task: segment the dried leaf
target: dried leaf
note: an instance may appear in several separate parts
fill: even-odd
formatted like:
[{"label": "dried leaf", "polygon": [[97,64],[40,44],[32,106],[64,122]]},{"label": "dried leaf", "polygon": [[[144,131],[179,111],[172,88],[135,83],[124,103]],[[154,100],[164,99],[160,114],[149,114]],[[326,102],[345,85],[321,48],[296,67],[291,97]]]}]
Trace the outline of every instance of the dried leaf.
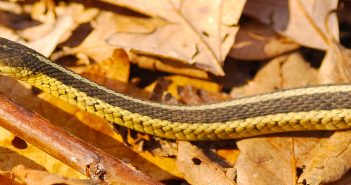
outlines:
[{"label": "dried leaf", "polygon": [[27,44],[24,44],[31,48],[37,51],[47,57],[50,56],[58,44],[62,36],[69,30],[73,23],[73,19],[69,16],[63,16],[59,17],[51,31],[43,37]]},{"label": "dried leaf", "polygon": [[117,49],[113,52],[112,56],[99,63],[94,64],[83,69],[81,75],[90,80],[115,91],[118,92],[130,95],[131,96],[136,97],[147,100],[150,96],[149,93],[131,84],[128,84],[130,68],[129,60],[126,54],[123,50]]},{"label": "dried leaf", "polygon": [[205,1],[176,1],[154,0],[147,3],[143,1],[109,0],[105,1],[145,13],[152,16],[158,16],[162,18],[166,21],[163,25],[158,26],[156,30],[147,34],[141,34],[130,32],[120,32],[109,38],[109,43],[122,47],[151,55],[183,61],[209,71],[217,75],[224,75],[220,65],[223,64],[224,59],[234,41],[235,34],[238,29],[236,25],[240,16],[245,0]]},{"label": "dried leaf", "polygon": [[10,2],[2,1],[0,1],[0,10],[4,10],[14,12],[12,13],[16,13],[18,14],[22,12],[20,5]]},{"label": "dried leaf", "polygon": [[[167,91],[174,97],[178,99],[179,99],[178,91],[178,87],[181,86],[190,85],[199,89],[202,89],[211,92],[220,92],[218,91],[222,88],[221,87],[219,84],[212,82],[199,79],[192,78],[183,76],[174,75],[172,76],[163,77],[165,78],[163,79],[170,80],[174,83],[171,83],[168,87]],[[154,89],[155,83],[152,83],[152,84],[144,89],[150,92]]]},{"label": "dried leaf", "polygon": [[222,170],[223,170],[219,165],[213,162],[197,148],[193,145],[188,142],[183,141],[179,141],[178,144],[177,168],[183,173],[184,177],[190,184],[199,185],[217,184],[218,185],[232,185],[236,184],[232,179],[228,179],[225,174]]},{"label": "dried leaf", "polygon": [[294,161],[293,146],[293,142],[291,138],[282,138],[258,138],[246,139],[238,141],[237,143],[240,153],[235,167],[238,173],[237,182],[239,185],[242,184],[248,185],[252,184],[256,185],[275,184],[294,184],[295,180],[295,170]]},{"label": "dried leaf", "polygon": [[326,183],[326,185],[346,185],[351,184],[351,173],[350,171],[346,173],[343,177],[338,180],[331,183]]},{"label": "dried leaf", "polygon": [[[75,55],[79,58],[85,56],[92,59],[96,62],[101,62],[112,56],[114,51],[116,48],[106,43],[107,38],[118,30],[121,29],[121,30],[125,29],[124,24],[120,24],[120,21],[125,22],[127,18],[124,16],[119,16],[114,14],[110,12],[102,11],[96,19],[96,21],[92,23],[93,30],[84,40],[79,46],[73,48],[65,47],[63,51],[56,52],[52,57],[54,60],[61,57],[69,55]],[[135,19],[134,21],[129,20],[130,25],[128,29],[132,29],[136,27],[137,24]],[[145,30],[149,30],[151,26],[147,26],[140,28],[142,26],[139,26],[139,30],[143,28]],[[137,22],[142,25],[146,23],[142,22],[143,23]]]},{"label": "dried leaf", "polygon": [[312,84],[316,84],[317,78],[317,73],[316,69],[312,68],[309,63],[306,62],[300,54],[295,52],[293,53],[281,56],[274,59],[268,63],[260,70],[258,72],[253,80],[246,85],[241,87],[232,89],[231,94],[232,97],[240,97],[244,95],[251,95],[270,92],[278,89],[295,88],[293,87],[306,86]]},{"label": "dried leaf", "polygon": [[19,39],[18,35],[14,33],[15,32],[9,29],[4,27],[0,27],[0,34],[1,36],[10,40],[19,40]]},{"label": "dried leaf", "polygon": [[156,70],[165,72],[178,74],[188,76],[206,79],[208,78],[208,74],[204,71],[196,68],[192,66],[176,61],[173,60],[161,59],[154,58],[143,55],[138,55],[134,53],[130,52],[128,52],[130,59],[133,63],[136,63],[139,67],[152,70]]},{"label": "dried leaf", "polygon": [[[333,38],[338,39],[339,37],[338,23],[336,15],[333,11],[337,8],[338,0],[331,0],[327,1],[321,0],[303,0],[305,1],[297,0],[285,0],[281,1],[269,0],[250,0],[246,5],[243,12],[258,19],[264,23],[272,26],[278,32],[300,44],[309,47],[326,50],[329,44],[329,35],[333,35]],[[303,33],[301,32],[301,28],[303,28]]]},{"label": "dried leaf", "polygon": [[72,24],[73,23],[71,18],[67,16],[64,16],[59,18],[52,30],[46,35],[39,39],[35,40],[32,41],[28,43],[21,39],[17,35],[10,31],[6,29],[1,29],[0,27],[0,33],[2,33],[2,37],[18,42],[37,51],[45,56],[50,56],[57,46],[63,34],[65,34]]},{"label": "dried leaf", "polygon": [[128,82],[129,76],[130,65],[127,54],[122,50],[116,49],[113,53],[111,57],[99,63],[92,65],[85,69],[84,73],[88,75],[95,75],[102,76],[108,79],[121,81],[122,82]]},{"label": "dried leaf", "polygon": [[[18,166],[14,167],[11,171],[13,175],[14,176],[18,179],[25,183],[27,185],[35,185],[39,184],[44,185],[60,184],[71,185],[90,185],[95,183],[89,180],[70,179],[60,176],[48,173],[48,172],[38,170],[34,170],[21,165]],[[99,182],[103,185],[104,183]]]},{"label": "dried leaf", "polygon": [[82,73],[81,75],[86,78],[98,84],[106,87],[114,91],[129,95],[133,97],[137,97],[137,98],[145,100],[149,100],[150,94],[150,93],[139,88],[131,84],[122,82],[117,80],[113,80],[97,74],[86,73]]},{"label": "dried leaf", "polygon": [[250,21],[252,22],[244,23],[241,25],[236,37],[236,41],[228,55],[236,59],[247,60],[263,60],[274,57],[296,49],[300,46],[286,37],[279,36],[271,27],[257,22]]},{"label": "dried leaf", "polygon": [[50,11],[46,9],[46,5],[44,1],[41,1],[34,3],[26,13],[30,14],[30,17],[34,20],[41,22],[42,23],[36,26],[27,28],[23,30],[19,30],[18,34],[23,38],[29,42],[35,40],[39,39],[47,34],[52,30],[55,25],[56,20],[55,15],[55,14],[51,9]]},{"label": "dried leaf", "polygon": [[323,60],[319,72],[318,79],[319,77],[319,82],[323,84],[336,83],[346,83],[351,81],[351,50],[345,48],[338,43],[333,42],[327,51],[326,55]]},{"label": "dried leaf", "polygon": [[331,182],[335,181],[342,177],[351,167],[351,151],[350,147],[351,137],[349,130],[345,132],[337,132],[333,135],[327,140],[317,147],[314,151],[309,154],[313,156],[309,162],[306,162],[306,167],[303,172],[298,181],[299,182],[305,182],[312,185]]},{"label": "dried leaf", "polygon": [[311,132],[302,133],[304,132],[298,133],[294,133],[296,134],[291,136],[297,136],[293,138],[294,140],[294,144],[295,166],[300,170],[301,170],[306,167],[305,166],[307,161],[310,161],[313,156],[310,154],[316,149],[314,148],[318,148],[321,144],[322,143],[329,139],[329,138],[333,133],[334,132],[310,131]]},{"label": "dried leaf", "polygon": [[182,86],[178,88],[178,93],[181,101],[185,103],[185,104],[192,105],[207,104],[211,103],[220,102],[227,100],[229,100],[229,96],[224,95],[226,94],[221,94],[217,92],[210,92],[205,90],[194,88],[194,86],[186,85],[187,86]]},{"label": "dried leaf", "polygon": [[66,4],[59,4],[56,6],[55,7],[55,13],[59,15],[64,15],[72,17],[72,18],[74,21],[75,27],[79,24],[80,24],[93,21],[94,18],[99,14],[99,10],[93,7],[87,7],[82,4],[76,3],[72,2],[74,3]]},{"label": "dried leaf", "polygon": [[25,185],[25,184],[16,179],[15,178],[12,174],[11,172],[4,172],[0,171],[0,181],[2,184],[11,185]]},{"label": "dried leaf", "polygon": [[48,172],[57,174],[68,177],[75,178],[86,178],[81,174],[54,158],[42,151],[31,145],[27,143],[27,147],[23,148],[24,147],[18,147],[18,145],[13,144],[14,139],[17,138],[13,134],[6,130],[1,127],[0,130],[0,158],[2,162],[0,164],[0,170],[11,170],[15,166],[21,164],[25,165],[28,167],[39,170],[43,170],[45,166],[45,168]]}]

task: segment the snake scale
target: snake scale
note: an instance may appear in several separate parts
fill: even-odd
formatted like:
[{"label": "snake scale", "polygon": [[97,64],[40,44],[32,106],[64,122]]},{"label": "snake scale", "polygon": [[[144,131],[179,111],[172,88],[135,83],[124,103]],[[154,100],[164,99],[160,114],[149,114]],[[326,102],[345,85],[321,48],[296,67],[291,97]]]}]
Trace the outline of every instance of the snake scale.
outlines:
[{"label": "snake scale", "polygon": [[324,85],[287,90],[236,99],[219,103],[192,106],[178,105],[169,105],[137,99],[118,93],[96,84],[52,62],[37,52],[27,47],[0,37],[0,74],[13,77],[25,82],[57,97],[81,109],[97,115],[113,123],[141,132],[164,138],[183,140],[210,140],[229,139],[289,131],[310,130],[330,130],[347,129],[351,127],[351,85],[346,84],[332,85]]}]

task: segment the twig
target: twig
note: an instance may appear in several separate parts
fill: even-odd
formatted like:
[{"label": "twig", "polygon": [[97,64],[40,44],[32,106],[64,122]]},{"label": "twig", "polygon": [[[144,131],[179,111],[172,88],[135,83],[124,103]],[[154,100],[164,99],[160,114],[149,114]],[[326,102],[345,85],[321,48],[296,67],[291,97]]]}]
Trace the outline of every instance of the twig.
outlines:
[{"label": "twig", "polygon": [[44,151],[80,172],[95,180],[102,180],[108,183],[115,184],[144,184],[148,185],[161,183],[135,169],[132,165],[115,158],[70,134],[61,129],[54,126],[37,114],[18,105],[0,93],[0,125],[38,148]]}]

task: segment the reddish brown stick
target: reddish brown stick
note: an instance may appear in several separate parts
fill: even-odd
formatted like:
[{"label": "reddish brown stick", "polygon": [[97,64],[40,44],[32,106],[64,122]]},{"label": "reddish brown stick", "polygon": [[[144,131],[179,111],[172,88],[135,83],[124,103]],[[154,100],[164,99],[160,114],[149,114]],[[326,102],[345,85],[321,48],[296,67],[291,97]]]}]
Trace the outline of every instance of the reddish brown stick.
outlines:
[{"label": "reddish brown stick", "polygon": [[109,183],[140,184],[144,184],[148,185],[161,183],[135,169],[132,165],[124,162],[88,144],[63,130],[52,125],[48,121],[37,114],[18,105],[0,93],[0,125],[38,148],[44,151],[80,172],[95,180],[102,180]]}]

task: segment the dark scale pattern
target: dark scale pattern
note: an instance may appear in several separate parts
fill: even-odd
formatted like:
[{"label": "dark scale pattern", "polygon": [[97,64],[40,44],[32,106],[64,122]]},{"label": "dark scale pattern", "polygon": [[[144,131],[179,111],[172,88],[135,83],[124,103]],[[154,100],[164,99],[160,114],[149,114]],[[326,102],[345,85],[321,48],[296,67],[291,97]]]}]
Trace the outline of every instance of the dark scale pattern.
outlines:
[{"label": "dark scale pattern", "polygon": [[[63,82],[65,84],[86,93],[88,96],[99,99],[114,106],[116,106],[134,113],[137,113],[159,119],[186,123],[201,123],[222,122],[252,117],[263,116],[271,114],[293,112],[301,112],[315,110],[326,110],[351,108],[351,92],[326,93],[321,93],[264,101],[242,105],[206,110],[195,110],[191,111],[185,110],[176,110],[164,109],[147,105],[124,99],[113,94],[100,89],[88,83],[81,81],[81,77],[77,78],[73,78],[73,77],[55,67],[57,64],[51,63],[49,64],[41,61],[26,52],[34,53],[41,56],[40,54],[26,47],[7,40],[0,38],[0,45],[7,45],[9,48],[0,47],[0,64],[5,61],[6,65],[27,67],[34,71],[40,71],[51,77]],[[10,59],[9,57],[14,57]]]}]

